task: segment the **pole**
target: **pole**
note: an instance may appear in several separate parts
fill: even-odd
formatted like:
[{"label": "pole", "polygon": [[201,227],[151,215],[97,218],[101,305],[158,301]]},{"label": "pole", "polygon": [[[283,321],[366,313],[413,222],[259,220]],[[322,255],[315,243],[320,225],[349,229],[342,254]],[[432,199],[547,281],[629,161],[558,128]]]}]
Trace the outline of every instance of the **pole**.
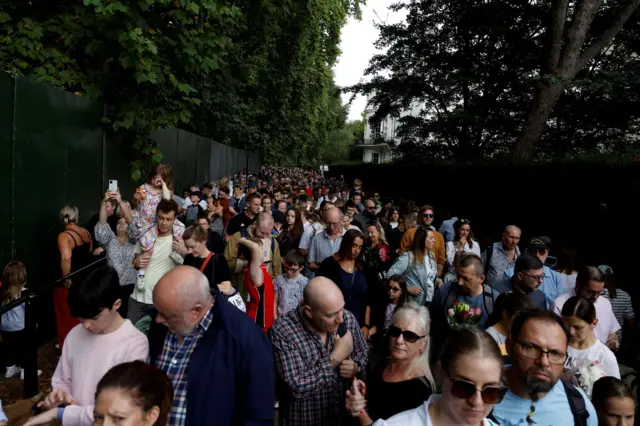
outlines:
[{"label": "pole", "polygon": [[25,302],[25,336],[23,358],[24,377],[23,398],[28,399],[38,394],[38,377],[37,360],[38,340],[36,335],[37,331],[35,301],[35,295],[31,295]]}]

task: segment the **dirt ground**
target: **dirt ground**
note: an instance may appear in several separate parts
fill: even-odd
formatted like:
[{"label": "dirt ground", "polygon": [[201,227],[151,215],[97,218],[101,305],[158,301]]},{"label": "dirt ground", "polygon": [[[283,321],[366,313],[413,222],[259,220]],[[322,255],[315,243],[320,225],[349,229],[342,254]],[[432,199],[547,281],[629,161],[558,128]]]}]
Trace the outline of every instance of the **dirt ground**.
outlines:
[{"label": "dirt ground", "polygon": [[[51,379],[57,365],[60,354],[59,350],[55,348],[55,339],[41,346],[38,350],[38,368],[43,371],[39,378],[39,392],[43,392],[48,391],[51,387]],[[4,369],[0,373],[0,396],[3,406],[7,406],[23,399],[23,382],[19,377],[9,378],[4,378]]]}]

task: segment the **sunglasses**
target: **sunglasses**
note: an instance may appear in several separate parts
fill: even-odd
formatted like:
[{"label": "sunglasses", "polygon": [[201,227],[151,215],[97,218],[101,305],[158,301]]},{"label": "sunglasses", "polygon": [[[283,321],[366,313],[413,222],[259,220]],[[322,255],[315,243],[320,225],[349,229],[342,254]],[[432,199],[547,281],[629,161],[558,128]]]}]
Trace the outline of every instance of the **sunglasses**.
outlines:
[{"label": "sunglasses", "polygon": [[423,213],[423,217],[428,218],[432,218],[435,216],[432,214],[425,213],[424,215]]},{"label": "sunglasses", "polygon": [[498,386],[487,386],[480,390],[476,387],[476,384],[468,381],[450,378],[451,382],[452,382],[451,393],[455,398],[467,400],[475,396],[476,392],[480,391],[481,397],[485,404],[495,404],[501,402],[508,389]]},{"label": "sunglasses", "polygon": [[393,292],[391,293],[395,293],[401,290],[401,288],[392,286],[388,286],[388,291]]},{"label": "sunglasses", "polygon": [[388,332],[389,336],[394,338],[398,338],[401,334],[403,336],[404,340],[410,343],[414,343],[418,340],[428,336],[421,336],[413,332],[407,330],[403,330],[393,325],[389,327]]}]

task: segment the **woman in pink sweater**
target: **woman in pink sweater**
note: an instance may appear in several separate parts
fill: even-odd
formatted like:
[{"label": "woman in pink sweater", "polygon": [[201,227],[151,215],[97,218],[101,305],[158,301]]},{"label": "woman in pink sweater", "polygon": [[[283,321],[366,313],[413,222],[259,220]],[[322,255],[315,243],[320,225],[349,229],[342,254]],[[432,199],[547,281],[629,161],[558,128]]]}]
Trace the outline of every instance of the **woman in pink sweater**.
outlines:
[{"label": "woman in pink sweater", "polygon": [[89,426],[93,424],[94,398],[97,384],[107,371],[117,364],[137,360],[148,361],[148,339],[128,321],[122,318],[118,312],[121,302],[119,298],[120,286],[116,271],[108,267],[103,267],[92,272],[83,283],[74,284],[69,291],[68,302],[71,314],[82,322],[70,331],[64,342],[62,353],[52,380],[53,391],[46,399],[38,405],[44,412],[30,419],[24,426],[40,425],[58,419],[65,426]]}]

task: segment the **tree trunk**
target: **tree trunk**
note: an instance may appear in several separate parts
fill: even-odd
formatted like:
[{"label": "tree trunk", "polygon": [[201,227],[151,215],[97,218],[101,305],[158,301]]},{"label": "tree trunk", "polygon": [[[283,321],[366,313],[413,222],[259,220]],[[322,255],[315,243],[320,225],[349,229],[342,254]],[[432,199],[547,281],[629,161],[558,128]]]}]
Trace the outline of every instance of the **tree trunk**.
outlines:
[{"label": "tree trunk", "polygon": [[528,113],[527,117],[513,150],[513,156],[516,161],[531,161],[534,157],[538,142],[545,128],[547,121],[564,90],[564,83],[553,83],[547,79],[539,83],[535,92],[531,108]]}]

